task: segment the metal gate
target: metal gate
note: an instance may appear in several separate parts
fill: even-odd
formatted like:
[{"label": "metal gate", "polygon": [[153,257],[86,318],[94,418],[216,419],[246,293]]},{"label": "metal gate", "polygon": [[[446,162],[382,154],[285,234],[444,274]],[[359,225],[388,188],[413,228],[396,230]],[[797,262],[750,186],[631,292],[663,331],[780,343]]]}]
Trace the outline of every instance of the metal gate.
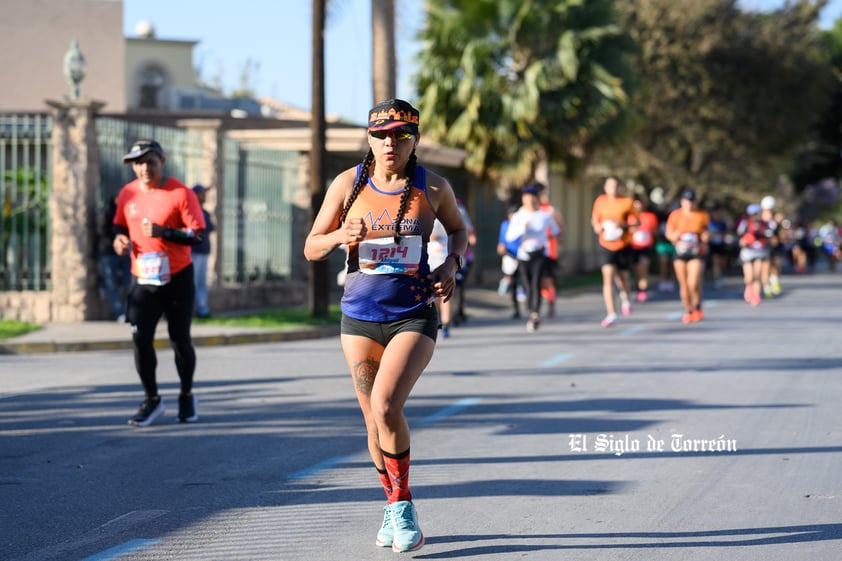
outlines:
[{"label": "metal gate", "polygon": [[51,142],[52,118],[45,114],[2,114],[0,118],[0,198],[2,202],[2,219],[0,226],[0,291],[17,291],[28,290],[41,291],[50,289],[50,222],[48,203],[52,183],[51,158]]}]

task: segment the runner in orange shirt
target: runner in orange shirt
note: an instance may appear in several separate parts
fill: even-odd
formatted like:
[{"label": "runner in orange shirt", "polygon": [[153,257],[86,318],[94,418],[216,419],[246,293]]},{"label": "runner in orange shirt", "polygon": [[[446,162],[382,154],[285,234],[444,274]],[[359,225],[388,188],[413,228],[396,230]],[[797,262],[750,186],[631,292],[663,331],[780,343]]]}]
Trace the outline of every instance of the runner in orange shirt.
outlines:
[{"label": "runner in orange shirt", "polygon": [[710,218],[706,211],[698,209],[696,202],[696,192],[687,186],[682,191],[679,208],[670,213],[667,221],[666,236],[675,246],[674,270],[679,284],[681,300],[685,307],[686,312],[682,318],[682,323],[698,322],[703,318],[702,307],[702,283],[704,268],[704,258],[706,254],[709,234],[708,229]]},{"label": "runner in orange shirt", "polygon": [[621,309],[624,316],[630,315],[631,309],[629,290],[629,271],[632,259],[631,240],[632,235],[629,225],[629,218],[637,215],[632,199],[621,195],[622,186],[617,177],[609,176],[603,183],[604,194],[598,196],[594,203],[592,211],[592,228],[599,237],[598,251],[603,281],[603,296],[607,314],[600,324],[605,328],[615,324],[617,317],[614,296],[614,282],[620,291]]}]

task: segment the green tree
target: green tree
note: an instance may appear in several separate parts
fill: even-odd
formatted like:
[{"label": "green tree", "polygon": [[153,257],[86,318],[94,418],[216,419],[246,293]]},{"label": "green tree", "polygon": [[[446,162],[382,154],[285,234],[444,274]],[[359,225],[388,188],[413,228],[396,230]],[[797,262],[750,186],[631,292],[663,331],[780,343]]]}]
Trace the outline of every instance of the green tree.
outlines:
[{"label": "green tree", "polygon": [[240,71],[239,86],[230,93],[230,98],[250,98],[255,96],[255,90],[253,86],[253,82],[254,76],[258,73],[260,66],[260,62],[251,58],[247,58]]},{"label": "green tree", "polygon": [[0,193],[3,193],[2,204],[2,219],[0,223],[0,290],[43,289],[45,285],[44,275],[48,268],[48,238],[49,218],[48,203],[49,189],[45,175],[32,168],[17,169],[16,173],[6,170],[0,178]]},{"label": "green tree", "polygon": [[842,119],[842,17],[834,23],[833,28],[823,33],[823,44],[830,58],[834,77],[834,82],[830,103],[813,130],[809,141],[800,152],[794,167],[793,180],[796,187],[800,189],[807,185],[826,178],[837,178],[842,177]]},{"label": "green tree", "polygon": [[426,0],[427,21],[419,36],[424,43],[415,80],[425,133],[442,143],[463,147],[467,152],[466,167],[478,176],[518,183],[530,178],[538,160],[583,162],[596,144],[610,137],[611,126],[618,124],[628,98],[629,68],[625,55],[633,45],[616,20],[610,0]]},{"label": "green tree", "polygon": [[674,191],[687,182],[710,194],[720,196],[767,192],[788,168],[792,158],[829,99],[830,69],[821,46],[817,20],[824,1],[799,0],[769,14],[740,11],[735,0],[697,0],[691,3],[668,0],[631,0],[618,4],[626,18],[627,26],[639,47],[635,68],[640,84],[633,101],[637,125],[621,153],[625,170],[644,184],[664,186]]}]

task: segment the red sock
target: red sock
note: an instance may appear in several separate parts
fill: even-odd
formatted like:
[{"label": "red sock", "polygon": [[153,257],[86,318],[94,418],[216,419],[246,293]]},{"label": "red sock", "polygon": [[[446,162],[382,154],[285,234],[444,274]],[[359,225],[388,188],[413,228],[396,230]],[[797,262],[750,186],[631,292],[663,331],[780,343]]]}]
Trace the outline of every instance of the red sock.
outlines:
[{"label": "red sock", "polygon": [[376,468],[380,481],[388,499],[391,495],[392,489],[391,481],[389,477],[388,473],[386,469],[381,470],[380,468]]},{"label": "red sock", "polygon": [[555,302],[556,298],[556,290],[554,285],[544,288],[541,292],[543,298],[550,302]]},{"label": "red sock", "polygon": [[384,451],[383,454],[386,468],[391,484],[391,491],[387,501],[389,504],[400,501],[410,501],[412,498],[409,487],[410,452],[408,448],[406,451],[398,454],[391,454]]}]

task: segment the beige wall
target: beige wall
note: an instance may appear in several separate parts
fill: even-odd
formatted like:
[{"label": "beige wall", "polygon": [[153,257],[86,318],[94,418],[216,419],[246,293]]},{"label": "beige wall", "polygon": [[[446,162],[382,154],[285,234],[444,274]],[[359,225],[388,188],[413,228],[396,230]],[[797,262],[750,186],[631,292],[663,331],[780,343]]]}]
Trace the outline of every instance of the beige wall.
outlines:
[{"label": "beige wall", "polygon": [[80,87],[81,98],[105,101],[107,111],[125,111],[124,87],[125,41],[123,34],[123,2],[119,0],[2,0],[0,22],[0,59],[2,63],[4,79],[0,102],[0,111],[45,111],[45,99],[57,99],[70,94],[71,90],[63,74],[63,59],[73,39],[77,39],[87,64],[87,74]]},{"label": "beige wall", "polygon": [[161,107],[174,107],[177,101],[176,90],[189,90],[196,87],[196,82],[192,59],[192,54],[195,41],[188,41],[157,39],[127,38],[125,83],[126,101],[128,108],[138,107],[140,100],[141,75],[146,68],[153,67],[161,71],[165,81],[158,99]]},{"label": "beige wall", "polygon": [[561,173],[555,170],[549,173],[550,202],[560,212],[565,225],[564,247],[562,256],[564,273],[569,275],[597,270],[599,266],[596,257],[597,240],[591,224],[591,214],[594,200],[602,190],[596,177],[585,176],[573,181],[569,180]]}]

